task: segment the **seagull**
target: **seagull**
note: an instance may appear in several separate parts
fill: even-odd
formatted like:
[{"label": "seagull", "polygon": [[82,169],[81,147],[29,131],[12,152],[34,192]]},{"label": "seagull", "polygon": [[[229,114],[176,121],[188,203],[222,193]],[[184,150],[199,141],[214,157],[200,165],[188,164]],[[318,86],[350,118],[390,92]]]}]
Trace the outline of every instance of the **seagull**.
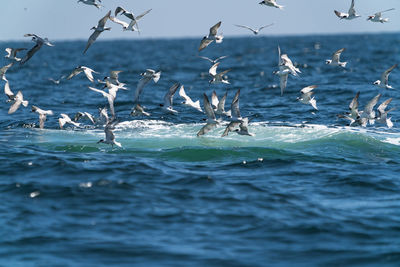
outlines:
[{"label": "seagull", "polygon": [[214,60],[204,56],[198,56],[198,57],[206,60],[212,63],[213,64],[214,64],[227,57],[229,56],[222,56],[215,59]]},{"label": "seagull", "polygon": [[184,88],[183,84],[180,88],[179,93],[179,95],[185,100],[181,103],[187,106],[191,107],[199,111],[199,112],[203,112],[203,111],[200,106],[200,101],[198,100],[194,102],[192,100],[186,93],[184,89]]},{"label": "seagull", "polygon": [[11,63],[1,68],[0,69],[0,75],[1,79],[7,82],[9,80],[7,80],[5,75],[9,68],[11,68],[13,66],[14,62],[11,62]]},{"label": "seagull", "polygon": [[381,96],[381,94],[379,94],[369,101],[365,107],[363,113],[362,111],[360,119],[362,127],[366,127],[368,122],[369,122],[370,125],[373,125],[375,122],[375,117],[376,119],[374,108]]},{"label": "seagull", "polygon": [[315,93],[312,90],[318,87],[317,85],[312,85],[304,88],[300,91],[301,95],[301,96],[297,98],[297,100],[304,104],[309,104],[316,110],[318,110],[315,98],[311,96]]},{"label": "seagull", "polygon": [[140,95],[141,95],[143,89],[150,80],[153,80],[156,84],[159,80],[161,75],[161,72],[159,71],[157,72],[151,69],[147,69],[145,72],[140,74],[142,77],[139,81],[135,92],[134,103],[134,104],[138,103]]},{"label": "seagull", "polygon": [[8,98],[7,102],[11,102],[14,101],[14,102],[10,107],[8,113],[8,114],[12,114],[19,108],[21,104],[25,107],[27,107],[29,102],[24,100],[22,92],[20,90],[15,96],[14,94],[11,90],[9,84],[9,82],[7,81],[4,87],[4,91]]},{"label": "seagull", "polygon": [[[101,7],[102,7],[100,4],[96,3],[96,0],[78,0],[78,3],[81,2],[87,5],[92,5],[98,8],[99,10],[100,8]],[[101,2],[101,0],[98,1]]]},{"label": "seagull", "polygon": [[358,91],[356,95],[353,99],[349,105],[349,110],[351,111],[347,113],[343,115],[343,114],[336,115],[340,118],[343,118],[349,120],[350,122],[349,126],[351,126],[354,122],[360,123],[360,113],[358,109],[359,105],[358,100],[360,93],[360,91]]},{"label": "seagull", "polygon": [[77,112],[74,117],[74,121],[77,122],[81,119],[84,118],[86,118],[92,122],[92,124],[95,124],[95,120],[93,116],[90,113],[86,112]]},{"label": "seagull", "polygon": [[114,103],[115,97],[113,95],[102,90],[91,87],[87,87],[91,90],[99,93],[103,95],[103,97],[107,99],[110,107],[110,111],[113,119],[115,116]]},{"label": "seagull", "polygon": [[39,108],[36,106],[32,105],[32,112],[35,112],[39,114],[39,123],[40,129],[43,129],[44,127],[44,122],[46,121],[47,117],[47,115],[53,115],[53,111],[51,110],[43,110]]},{"label": "seagull", "polygon": [[399,64],[395,64],[384,72],[382,73],[381,78],[381,79],[374,82],[373,84],[376,85],[381,88],[391,89],[395,89],[393,87],[388,84],[389,74],[390,76],[391,71],[397,67],[398,65]]},{"label": "seagull", "polygon": [[170,87],[168,91],[164,97],[164,104],[161,105],[163,110],[168,113],[175,114],[179,113],[177,112],[179,111],[174,110],[172,106],[173,104],[173,97],[175,93],[177,90],[181,85],[180,83],[175,83],[174,85]]},{"label": "seagull", "polygon": [[115,136],[113,132],[115,124],[113,121],[109,121],[106,125],[104,130],[105,134],[105,139],[102,139],[97,142],[97,143],[101,143],[108,144],[112,145],[112,147],[115,145],[119,147],[122,147],[120,142],[115,141]]},{"label": "seagull", "polygon": [[207,118],[205,127],[204,125],[197,134],[197,138],[198,137],[207,133],[211,130],[217,126],[218,122],[216,119],[214,111],[210,103],[206,94],[203,94],[204,98],[204,102],[203,105]]},{"label": "seagull", "polygon": [[274,23],[267,25],[261,27],[257,29],[254,29],[248,26],[244,25],[236,25],[235,23],[235,26],[247,29],[251,31],[256,35],[258,35],[261,30],[263,29],[271,26],[275,24],[272,24]]},{"label": "seagull", "polygon": [[219,22],[210,28],[209,35],[202,38],[198,51],[200,51],[199,52],[205,48],[214,41],[217,43],[221,43],[223,39],[223,37],[222,35],[218,35],[218,30],[220,27],[222,22],[220,20]]},{"label": "seagull", "polygon": [[268,6],[278,8],[282,10],[284,7],[285,6],[279,5],[275,2],[277,1],[275,0],[263,0],[263,1],[259,3],[259,4]]},{"label": "seagull", "polygon": [[67,76],[63,75],[58,79],[56,80],[52,78],[48,78],[49,81],[53,82],[53,83],[58,85],[59,83],[60,85],[61,80],[65,78]]},{"label": "seagull", "polygon": [[219,73],[217,73],[217,69],[220,63],[221,62],[216,62],[209,70],[209,74],[210,74],[212,78],[209,82],[210,84],[213,83],[221,83],[230,84],[228,80],[226,79],[224,79],[224,75],[230,71],[232,69],[229,69]]},{"label": "seagull", "polygon": [[103,80],[108,81],[112,84],[118,86],[124,87],[127,84],[119,82],[118,77],[119,79],[119,73],[124,72],[120,70],[112,70],[114,71],[110,71],[110,76],[106,76]]},{"label": "seagull", "polygon": [[389,19],[387,18],[382,18],[382,13],[390,11],[395,10],[395,8],[393,8],[383,11],[378,12],[371,16],[368,16],[367,21],[376,22],[384,23],[389,21]]},{"label": "seagull", "polygon": [[224,95],[219,101],[215,91],[213,91],[211,99],[211,104],[214,110],[215,114],[219,115],[223,115],[229,117],[231,117],[231,111],[225,111],[225,104],[227,96],[227,91]]},{"label": "seagull", "polygon": [[131,22],[129,23],[126,22],[118,19],[116,17],[110,16],[110,20],[113,21],[113,22],[121,25],[123,29],[123,31],[129,31],[127,30],[134,31],[138,31],[139,33],[138,28],[137,30],[134,26],[135,22],[136,24],[135,20],[131,20]]},{"label": "seagull", "polygon": [[32,37],[32,41],[36,42],[36,44],[33,48],[29,50],[25,56],[20,62],[21,65],[25,63],[38,51],[39,51],[43,44],[51,47],[55,46],[53,44],[49,42],[47,38],[44,38],[44,39],[35,34],[25,34],[24,37]]},{"label": "seagull", "polygon": [[[131,12],[129,12],[123,8],[121,7],[117,7],[115,11],[115,16],[116,16],[120,13],[130,19],[131,19],[131,21],[128,27],[129,30],[130,28],[133,32],[135,30],[139,32],[138,21],[144,16],[149,13],[152,9],[150,9],[144,12],[143,14],[136,16]],[[137,29],[134,28],[135,24],[137,27]]]},{"label": "seagull", "polygon": [[67,78],[67,80],[69,80],[75,76],[81,73],[82,71],[86,75],[87,79],[93,83],[94,82],[93,73],[99,74],[99,73],[88,67],[82,66],[78,66],[73,70]]},{"label": "seagull", "polygon": [[389,98],[378,106],[378,117],[376,118],[376,122],[384,124],[386,124],[388,128],[392,128],[393,126],[393,122],[392,124],[391,117],[387,118],[388,113],[396,109],[397,108],[393,108],[386,111],[385,110],[392,100],[392,98]]},{"label": "seagull", "polygon": [[105,25],[111,14],[111,9],[104,17],[99,20],[97,27],[92,27],[91,30],[95,30],[94,31],[89,38],[85,49],[83,53],[84,55],[88,49],[96,40],[103,31],[108,30],[108,31],[112,29],[109,27],[105,27]]},{"label": "seagull", "polygon": [[336,10],[334,10],[334,13],[341,19],[351,20],[362,16],[358,15],[358,13],[357,15],[354,7],[354,0],[352,0],[350,8],[348,12],[349,13],[343,13]]},{"label": "seagull", "polygon": [[345,51],[345,48],[342,48],[338,50],[332,55],[332,59],[327,59],[326,62],[327,65],[337,66],[346,67],[347,62],[340,62],[340,57],[343,51]]},{"label": "seagull", "polygon": [[279,71],[275,71],[274,74],[278,75],[280,78],[280,82],[281,96],[283,96],[284,90],[285,89],[287,85],[288,75],[291,74],[294,76],[298,76],[297,72],[298,73],[302,73],[299,69],[295,67],[290,59],[287,55],[288,54],[281,54],[281,51],[279,45],[278,47],[279,67]]},{"label": "seagull", "polygon": [[74,125],[75,127],[79,127],[80,125],[79,123],[72,121],[70,117],[67,114],[61,113],[61,118],[58,119],[60,127],[60,129],[63,129],[63,126],[67,123]]},{"label": "seagull", "polygon": [[146,112],[146,110],[145,112],[143,108],[139,103],[137,104],[136,104],[134,108],[131,111],[130,115],[133,116],[138,116],[142,115],[146,116],[150,116],[150,113]]},{"label": "seagull", "polygon": [[7,53],[8,54],[4,57],[7,58],[11,60],[14,60],[18,62],[21,61],[21,58],[17,58],[17,53],[20,51],[26,50],[26,48],[15,48],[17,49],[11,48],[6,48],[5,50]]}]

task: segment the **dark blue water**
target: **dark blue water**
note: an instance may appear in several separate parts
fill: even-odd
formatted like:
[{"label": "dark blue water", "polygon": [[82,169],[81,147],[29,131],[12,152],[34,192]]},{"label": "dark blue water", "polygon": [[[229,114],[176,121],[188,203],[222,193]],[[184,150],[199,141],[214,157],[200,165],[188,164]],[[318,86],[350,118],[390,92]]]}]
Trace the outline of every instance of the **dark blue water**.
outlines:
[{"label": "dark blue water", "polygon": [[[346,122],[337,120],[336,114],[344,112],[357,91],[361,91],[360,100],[361,109],[376,93],[382,93],[382,101],[394,97],[390,107],[399,107],[398,90],[388,91],[371,85],[387,68],[400,61],[400,34],[382,35],[308,36],[293,37],[225,39],[221,45],[212,45],[201,53],[210,57],[229,55],[220,65],[221,70],[230,68],[230,86],[208,84],[209,63],[196,57],[199,39],[124,41],[97,41],[83,57],[85,41],[55,42],[56,47],[43,47],[24,67],[16,66],[9,70],[7,77],[14,92],[21,90],[30,104],[54,111],[55,115],[49,117],[44,130],[37,129],[38,116],[22,106],[14,115],[9,115],[5,95],[0,117],[0,266],[237,266],[314,265],[397,266],[400,262],[400,110],[392,111],[394,126],[391,130],[380,124],[364,128],[346,127]],[[88,89],[90,82],[82,75],[56,85],[47,79],[67,74],[78,65],[88,66],[101,73],[94,78],[102,78],[112,69],[124,70],[119,77],[131,90],[118,92],[116,110],[120,123],[115,130],[116,140],[122,143],[123,149],[95,143],[105,135],[102,127],[59,130],[58,119],[60,112],[73,116],[76,111],[87,111],[97,116],[97,108],[107,105],[105,98]],[[181,113],[177,116],[163,114],[159,106],[167,89],[175,82],[181,82],[194,100],[202,99],[203,91],[210,95],[213,89],[221,96],[228,90],[227,109],[237,89],[241,89],[240,104],[242,115],[254,118],[249,127],[254,137],[231,134],[225,138],[219,138],[225,127],[221,126],[200,139],[195,136],[205,116],[182,105],[179,96],[175,95],[175,108]],[[129,116],[136,84],[145,68],[159,69],[163,72],[159,84],[149,83],[141,99],[152,116],[148,118],[134,118]],[[271,73],[277,69],[277,44],[303,71],[299,78],[290,77],[285,95],[280,98],[279,79]],[[315,91],[319,112],[296,101],[300,89],[311,84],[320,85]],[[327,66],[323,63],[335,50],[346,47],[341,59],[349,62],[346,69]],[[389,78],[394,88],[400,88],[400,69],[395,69]],[[29,41],[21,43],[0,43],[0,50],[10,47],[32,47]]]}]

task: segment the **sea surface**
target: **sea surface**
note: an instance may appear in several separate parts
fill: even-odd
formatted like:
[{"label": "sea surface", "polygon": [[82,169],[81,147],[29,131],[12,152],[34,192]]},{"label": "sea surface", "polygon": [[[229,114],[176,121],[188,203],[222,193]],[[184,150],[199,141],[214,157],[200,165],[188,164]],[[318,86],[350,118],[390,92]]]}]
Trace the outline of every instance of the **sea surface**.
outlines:
[{"label": "sea surface", "polygon": [[[399,90],[387,90],[374,87],[372,83],[380,77],[382,72],[400,61],[400,34],[364,35],[349,35],[278,37],[258,37],[226,38],[221,45],[212,44],[199,54],[212,58],[227,55],[221,62],[218,71],[229,69],[230,85],[209,85],[208,70],[210,63],[198,57],[199,39],[165,39],[96,41],[85,55],[81,55],[87,40],[56,42],[54,47],[44,47],[23,66],[17,64],[8,71],[7,77],[14,92],[21,90],[30,104],[11,115],[6,114],[9,106],[3,94],[0,112],[0,266],[316,266],[400,266],[400,111]],[[174,106],[179,115],[164,115],[159,105],[168,89],[175,82],[182,83],[191,99],[203,101],[203,92],[210,96],[214,89],[220,98],[227,90],[227,111],[237,89],[241,89],[240,106],[242,116],[252,118],[248,130],[256,136],[240,136],[233,132],[221,139],[226,122],[202,137],[195,136],[204,124],[205,115],[183,105],[178,93],[174,98]],[[72,116],[79,111],[86,111],[98,117],[98,109],[107,105],[106,99],[87,86],[102,87],[90,83],[83,74],[56,84],[47,79],[68,75],[77,65],[85,65],[96,70],[95,79],[102,79],[111,70],[123,70],[119,78],[131,90],[119,92],[115,103],[118,120],[114,135],[123,148],[96,143],[105,136],[103,128],[82,120],[84,127],[59,130],[58,121],[60,112]],[[358,90],[361,110],[375,94],[382,93],[380,102],[393,97],[390,107],[398,107],[391,115],[394,126],[391,130],[381,124],[365,127],[348,127],[347,122],[337,118],[337,114],[344,113]],[[141,73],[148,68],[163,71],[158,84],[150,82],[144,90],[141,101],[151,117],[130,117],[135,89]],[[280,97],[279,78],[273,74],[278,62],[277,45],[292,59],[302,72],[298,78],[290,76],[284,96]],[[318,84],[314,92],[319,111],[296,100],[302,87]],[[346,68],[325,66],[325,60],[342,47],[346,48],[341,59],[349,62]],[[55,113],[47,119],[44,130],[38,129],[38,116],[30,110],[32,104]],[[7,47],[33,47],[28,39],[24,42],[0,42],[0,52]],[[394,87],[400,89],[400,68],[396,68],[388,79]],[[2,57],[1,67],[9,63]]]}]

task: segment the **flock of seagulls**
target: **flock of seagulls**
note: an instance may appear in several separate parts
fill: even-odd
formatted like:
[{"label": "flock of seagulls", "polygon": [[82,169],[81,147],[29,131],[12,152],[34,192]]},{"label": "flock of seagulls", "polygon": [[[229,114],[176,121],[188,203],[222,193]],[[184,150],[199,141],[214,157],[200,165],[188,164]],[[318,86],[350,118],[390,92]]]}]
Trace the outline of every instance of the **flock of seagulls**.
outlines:
[{"label": "flock of seagulls", "polygon": [[[183,85],[175,82],[166,92],[161,109],[168,114],[177,115],[178,111],[173,108],[173,101],[176,91],[183,100],[182,104],[201,113],[205,114],[205,125],[198,131],[197,136],[202,136],[228,121],[222,136],[226,136],[233,132],[241,135],[254,136],[248,129],[251,119],[241,116],[239,105],[240,89],[235,94],[228,111],[225,110],[225,103],[228,95],[227,91],[220,100],[214,90],[209,101],[207,94],[203,93],[203,106],[199,100],[193,100],[187,94]],[[72,120],[67,114],[61,113],[58,119],[60,130],[68,124],[74,127],[81,127],[80,120],[86,120],[93,124],[104,125],[105,138],[97,142],[121,147],[120,143],[115,140],[114,130],[118,121],[114,106],[118,90],[127,90],[126,84],[119,82],[119,75],[122,70],[111,70],[109,76],[95,80],[93,74],[100,74],[88,66],[78,66],[68,75],[64,75],[58,80],[51,79],[55,84],[59,84],[62,79],[70,80],[83,72],[91,84],[97,83],[104,88],[99,89],[92,86],[87,87],[92,91],[101,95],[107,100],[108,108],[100,108],[98,119],[87,112],[77,112]],[[54,46],[47,38],[43,38],[35,34],[24,34],[25,38],[30,36],[35,44],[22,58],[17,55],[28,48],[5,48],[6,58],[12,62],[0,69],[0,78],[5,81],[4,90],[10,104],[8,114],[13,114],[22,106],[27,107],[29,102],[25,100],[21,91],[14,94],[6,77],[7,71],[17,62],[22,65],[29,61],[43,46]],[[392,97],[381,103],[375,112],[375,107],[379,102],[381,94],[377,95],[367,103],[363,110],[359,110],[358,100],[360,93],[359,91],[349,105],[349,111],[343,114],[336,115],[340,118],[348,120],[350,126],[363,126],[372,125],[376,122],[384,124],[391,128],[393,124],[388,114],[396,108],[387,109],[392,100]],[[138,21],[151,12],[151,8],[137,16],[118,5],[112,16],[110,11],[98,21],[97,25],[90,29],[95,31],[90,35],[83,53],[84,55],[103,31],[111,31],[111,27],[106,26],[108,21],[121,25],[123,31],[136,31],[140,33]],[[134,94],[133,105],[130,116],[151,116],[140,103],[140,96],[144,93],[144,89],[149,82],[157,83],[161,77],[161,71],[148,69],[142,73]],[[287,54],[281,52],[278,45],[278,69],[272,73],[279,77],[281,94],[283,96],[289,76],[299,76],[301,70],[294,64]],[[208,71],[211,78],[208,84],[230,84],[227,75],[231,68],[217,73],[222,60],[228,56],[223,56],[213,59],[203,56],[197,56],[213,64]],[[209,29],[209,33],[201,39],[198,52],[204,50],[213,42],[218,44],[223,42],[224,36],[219,31],[223,22],[219,21]],[[318,110],[317,103],[314,97],[314,90],[319,86],[311,85],[300,90],[300,96],[296,99],[303,104],[310,105],[313,109]],[[381,88],[394,89],[389,83],[389,75],[399,65],[395,64],[382,73],[380,80],[376,80],[373,84]],[[346,48],[342,48],[333,53],[332,58],[325,61],[328,66],[345,68],[348,62],[341,62],[340,57]],[[355,10],[355,0],[351,0],[350,10],[346,13],[333,10],[337,17],[346,20],[351,20],[360,17]],[[31,111],[39,114],[39,127],[43,129],[47,116],[54,115],[53,111],[42,109],[32,104]],[[381,18],[384,13],[395,9],[391,8],[368,17],[368,21],[384,23],[388,22],[389,18]],[[273,25],[273,23],[254,29],[248,26],[235,24],[235,26],[246,29],[257,35],[262,30]],[[94,6],[99,9],[102,7],[101,0],[79,0],[78,3]],[[281,9],[285,8],[277,4],[276,0],[264,0],[258,4]],[[123,16],[130,21],[122,21],[117,16]],[[107,111],[110,111],[110,118]]]}]

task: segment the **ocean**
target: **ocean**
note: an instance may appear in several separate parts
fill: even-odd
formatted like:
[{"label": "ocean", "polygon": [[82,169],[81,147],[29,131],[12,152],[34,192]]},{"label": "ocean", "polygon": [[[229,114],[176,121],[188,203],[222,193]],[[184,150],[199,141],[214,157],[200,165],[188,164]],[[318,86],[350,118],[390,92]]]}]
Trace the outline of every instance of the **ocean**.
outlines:
[{"label": "ocean", "polygon": [[[5,94],[0,110],[0,245],[0,266],[288,266],[399,266],[400,259],[400,108],[390,113],[394,126],[390,129],[380,123],[366,127],[350,127],[336,115],[346,112],[351,101],[359,90],[361,111],[373,96],[382,93],[380,103],[389,98],[394,98],[389,107],[399,107],[398,90],[381,89],[372,84],[389,67],[400,62],[400,34],[255,37],[226,38],[222,44],[212,44],[199,54],[213,58],[225,55],[217,71],[232,69],[228,74],[230,85],[210,85],[208,71],[210,63],[198,57],[199,39],[96,40],[86,55],[82,55],[86,41],[57,41],[54,47],[44,47],[23,66],[15,65],[6,73],[12,92],[22,91],[29,104],[10,116]],[[205,115],[183,105],[178,93],[174,96],[174,106],[179,115],[164,114],[159,105],[168,89],[175,82],[181,82],[190,98],[203,102],[203,92],[210,96],[214,89],[220,98],[227,91],[227,111],[237,89],[241,89],[240,108],[242,116],[250,118],[249,131],[256,136],[241,136],[235,133],[222,138],[225,122],[201,138],[195,135],[204,124]],[[122,70],[120,81],[126,83],[128,91],[119,91],[115,104],[118,122],[114,133],[122,148],[96,143],[105,136],[103,128],[82,120],[85,127],[59,129],[58,122],[61,112],[72,116],[79,111],[86,111],[98,117],[98,108],[108,105],[106,99],[87,88],[101,86],[89,82],[83,74],[56,84],[47,79],[69,74],[78,65],[88,66],[98,72],[94,79],[102,79],[112,70]],[[151,117],[132,117],[133,97],[140,74],[148,68],[162,71],[161,78],[157,84],[150,82],[144,90],[141,101]],[[273,74],[278,64],[278,45],[302,71],[299,77],[290,77],[284,95],[280,96],[279,77]],[[314,94],[319,111],[296,100],[302,88],[313,84],[318,85]],[[55,116],[49,116],[42,131],[38,127],[38,115],[31,112],[31,105],[53,110]],[[349,62],[346,68],[327,66],[324,61],[342,47],[346,48],[340,60]],[[1,52],[7,47],[32,47],[33,43],[28,40],[24,42],[0,42]],[[400,88],[400,69],[393,69],[389,82],[396,88]],[[9,62],[2,58],[1,67]]]}]

